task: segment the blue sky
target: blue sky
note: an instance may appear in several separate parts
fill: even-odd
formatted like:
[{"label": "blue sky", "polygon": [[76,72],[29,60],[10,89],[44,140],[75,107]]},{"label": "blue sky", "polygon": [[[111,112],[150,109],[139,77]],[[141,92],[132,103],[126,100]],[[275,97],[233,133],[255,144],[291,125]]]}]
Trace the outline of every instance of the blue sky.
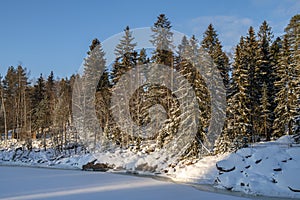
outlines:
[{"label": "blue sky", "polygon": [[164,13],[172,23],[173,28],[189,36],[195,34],[197,38],[201,40],[204,32],[210,22],[214,24],[224,48],[228,50],[238,42],[241,35],[246,35],[249,26],[253,26],[257,30],[263,20],[267,20],[276,36],[283,34],[283,30],[292,16],[300,13],[300,1],[296,0],[211,0],[207,1],[199,0],[153,0],[149,1],[135,0],[108,0],[104,1],[88,0],[15,0],[0,0],[0,74],[5,74],[8,67],[21,64],[30,71],[30,78],[37,77],[42,72],[46,77],[52,69],[57,77],[64,77],[76,73],[82,62],[93,38],[97,38],[102,42],[111,36],[120,32],[128,25],[132,28],[148,27],[153,25],[160,13]]}]

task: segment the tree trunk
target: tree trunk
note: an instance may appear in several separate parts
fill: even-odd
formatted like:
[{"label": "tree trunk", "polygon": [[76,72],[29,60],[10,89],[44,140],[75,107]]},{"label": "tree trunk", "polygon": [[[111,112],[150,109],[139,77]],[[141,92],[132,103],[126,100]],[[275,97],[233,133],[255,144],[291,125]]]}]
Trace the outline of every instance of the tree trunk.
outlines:
[{"label": "tree trunk", "polygon": [[46,132],[44,132],[44,128],[42,128],[43,139],[44,147],[45,152],[46,150]]},{"label": "tree trunk", "polygon": [[4,138],[5,136],[4,140],[5,138],[5,144],[7,142],[8,136],[7,123],[7,119],[5,105],[3,94],[3,92],[1,96],[2,103],[3,113],[4,120],[5,134]]}]

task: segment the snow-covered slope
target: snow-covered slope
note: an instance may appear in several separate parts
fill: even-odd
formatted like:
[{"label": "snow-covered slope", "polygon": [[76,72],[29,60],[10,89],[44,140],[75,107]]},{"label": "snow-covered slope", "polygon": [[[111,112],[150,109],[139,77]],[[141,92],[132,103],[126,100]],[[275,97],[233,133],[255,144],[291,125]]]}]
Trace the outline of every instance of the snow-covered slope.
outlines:
[{"label": "snow-covered slope", "polygon": [[300,198],[300,147],[292,147],[290,143],[288,143],[289,137],[286,136],[275,143],[269,143],[261,145],[258,145],[252,148],[246,148],[238,150],[236,153],[230,155],[225,159],[217,163],[217,166],[220,172],[216,179],[218,187],[225,188],[229,190],[240,191],[250,194],[283,197],[295,197]]},{"label": "snow-covered slope", "polygon": [[177,169],[173,176],[176,180],[192,182],[201,184],[204,183],[209,183],[214,185],[215,187],[225,189],[231,191],[240,191],[248,194],[278,197],[300,198],[300,146],[293,143],[293,139],[289,136],[283,136],[283,137],[273,142],[262,143],[256,144],[248,148],[241,149],[234,153],[221,155],[217,156],[207,157],[198,161],[197,163]]}]

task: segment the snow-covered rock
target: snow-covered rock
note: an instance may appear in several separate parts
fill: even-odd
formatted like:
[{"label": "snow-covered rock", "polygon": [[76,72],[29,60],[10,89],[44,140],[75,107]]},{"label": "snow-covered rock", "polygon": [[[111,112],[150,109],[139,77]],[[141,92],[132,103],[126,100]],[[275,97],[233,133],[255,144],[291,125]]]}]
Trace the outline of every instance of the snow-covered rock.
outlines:
[{"label": "snow-covered rock", "polygon": [[235,170],[236,166],[235,168],[234,162],[233,162],[230,160],[224,160],[217,162],[216,166],[219,171],[224,172],[229,172]]}]

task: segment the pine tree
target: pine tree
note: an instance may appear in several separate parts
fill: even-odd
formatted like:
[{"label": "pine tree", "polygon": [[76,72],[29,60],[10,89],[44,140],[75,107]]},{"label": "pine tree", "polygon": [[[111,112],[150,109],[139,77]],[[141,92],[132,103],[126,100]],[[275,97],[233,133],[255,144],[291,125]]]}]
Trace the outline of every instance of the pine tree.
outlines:
[{"label": "pine tree", "polygon": [[17,69],[16,69],[12,66],[8,68],[7,73],[3,81],[4,93],[4,97],[6,106],[6,110],[7,126],[8,130],[12,130],[12,137],[19,139],[19,135],[18,133],[20,132],[19,127],[20,123],[19,118],[21,111],[20,103],[21,97],[21,91],[19,85],[18,86],[19,81],[18,77],[21,77],[21,74],[18,74]]},{"label": "pine tree", "polygon": [[[3,82],[3,78],[0,74],[0,97],[1,99],[0,103],[1,101],[0,105],[1,103],[0,112],[0,129],[1,135],[0,140],[7,140],[7,125],[6,108],[4,96],[4,88],[3,84],[2,80]],[[4,135],[1,134],[4,133]]]},{"label": "pine tree", "polygon": [[30,110],[29,100],[28,87],[29,84],[26,69],[19,65],[16,70],[17,86],[16,94],[17,110],[16,116],[17,120],[17,130],[18,128],[17,138],[22,140],[30,138],[30,135],[28,135],[28,124],[29,126],[28,119],[28,113]]},{"label": "pine tree", "polygon": [[15,70],[13,66],[12,66],[10,67],[9,67],[3,81],[3,85],[4,93],[3,95],[5,100],[6,108],[7,122],[7,126],[8,130],[14,130],[15,127],[14,122],[15,105],[14,96],[14,91],[16,90],[15,81]]},{"label": "pine tree", "polygon": [[70,119],[71,113],[71,105],[70,107],[72,97],[71,94],[71,87],[68,79],[62,79],[60,80],[57,88],[58,96],[56,104],[54,106],[53,115],[54,115],[53,119],[53,123],[55,131],[56,135],[55,133],[53,140],[55,146],[62,151],[62,149],[63,145],[67,145],[67,142],[71,142],[71,138],[67,138],[67,129],[70,125],[71,123]]}]

